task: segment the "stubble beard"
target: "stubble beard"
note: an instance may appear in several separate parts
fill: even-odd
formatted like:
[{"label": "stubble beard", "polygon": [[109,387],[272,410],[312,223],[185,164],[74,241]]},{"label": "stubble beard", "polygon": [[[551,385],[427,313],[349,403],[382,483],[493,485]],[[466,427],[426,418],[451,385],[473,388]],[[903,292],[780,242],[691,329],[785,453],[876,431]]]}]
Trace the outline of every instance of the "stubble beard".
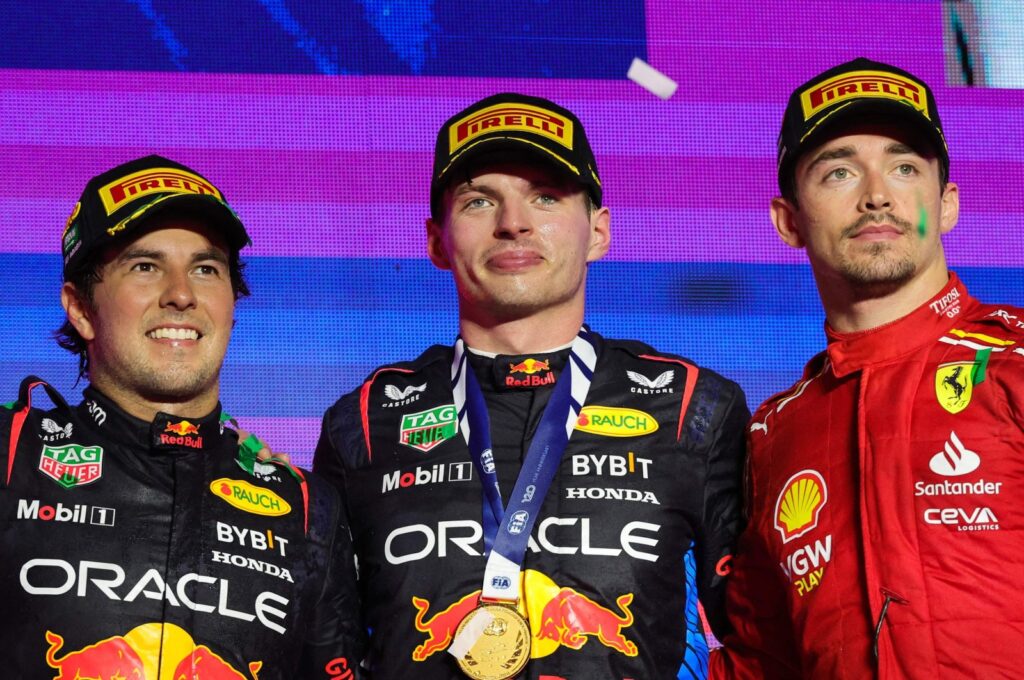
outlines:
[{"label": "stubble beard", "polygon": [[[837,263],[837,270],[845,280],[867,296],[876,296],[897,289],[914,276],[917,268],[910,254],[900,249],[899,245],[888,242],[878,242],[857,246],[847,240],[857,231],[868,223],[885,221],[903,230],[905,236],[914,228],[910,223],[894,215],[886,214],[881,217],[874,215],[865,215],[856,222],[843,230],[841,240],[847,247]],[[848,250],[855,246],[859,252],[854,256]]]},{"label": "stubble beard", "polygon": [[152,403],[184,403],[200,397],[216,387],[221,363],[211,358],[205,358],[197,365],[173,360],[158,367],[137,359],[122,361],[114,371],[108,373],[108,379],[112,380],[118,388],[129,394],[136,394],[142,399]]}]

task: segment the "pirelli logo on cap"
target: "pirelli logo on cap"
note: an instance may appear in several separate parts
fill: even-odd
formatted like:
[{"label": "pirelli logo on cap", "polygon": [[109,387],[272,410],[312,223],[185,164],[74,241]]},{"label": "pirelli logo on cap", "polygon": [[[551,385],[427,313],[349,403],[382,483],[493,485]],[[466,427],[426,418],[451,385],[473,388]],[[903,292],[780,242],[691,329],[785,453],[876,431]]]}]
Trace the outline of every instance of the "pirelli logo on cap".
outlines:
[{"label": "pirelli logo on cap", "polygon": [[866,70],[843,73],[811,87],[801,93],[800,98],[805,122],[825,108],[847,100],[867,97],[884,98],[905,102],[920,111],[926,118],[931,119],[928,109],[926,91],[923,85],[913,80],[889,72]]},{"label": "pirelli logo on cap", "polygon": [[174,168],[152,168],[130,174],[102,187],[98,192],[108,216],[128,202],[147,195],[157,193],[187,193],[203,195],[211,195],[223,201],[221,193],[212,185],[198,175]]},{"label": "pirelli logo on cap", "polygon": [[539,107],[520,103],[500,103],[474,112],[455,122],[449,129],[449,155],[453,153],[468,142],[481,135],[498,131],[515,131],[528,132],[545,136],[572,151],[573,122],[567,118],[556,113]]}]

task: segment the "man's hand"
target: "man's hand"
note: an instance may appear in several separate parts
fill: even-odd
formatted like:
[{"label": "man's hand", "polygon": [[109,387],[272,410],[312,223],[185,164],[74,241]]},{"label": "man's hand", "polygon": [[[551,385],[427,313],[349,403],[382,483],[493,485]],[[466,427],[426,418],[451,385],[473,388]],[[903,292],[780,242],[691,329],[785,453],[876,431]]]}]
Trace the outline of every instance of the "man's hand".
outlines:
[{"label": "man's hand", "polygon": [[251,455],[255,453],[255,460],[262,462],[267,462],[272,463],[277,462],[291,466],[290,455],[283,452],[275,452],[270,449],[268,445],[253,434],[239,427],[237,430],[241,449]]}]

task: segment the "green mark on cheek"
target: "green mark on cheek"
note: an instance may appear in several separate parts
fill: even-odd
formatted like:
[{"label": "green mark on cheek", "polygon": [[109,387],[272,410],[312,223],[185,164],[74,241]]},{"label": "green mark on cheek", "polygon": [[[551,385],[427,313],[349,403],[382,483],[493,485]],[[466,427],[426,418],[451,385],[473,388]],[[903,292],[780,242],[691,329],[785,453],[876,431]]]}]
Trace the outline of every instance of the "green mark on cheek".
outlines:
[{"label": "green mark on cheek", "polygon": [[923,203],[918,195],[918,203],[919,211],[917,228],[919,236],[923,239],[927,234],[927,225],[928,215]]}]

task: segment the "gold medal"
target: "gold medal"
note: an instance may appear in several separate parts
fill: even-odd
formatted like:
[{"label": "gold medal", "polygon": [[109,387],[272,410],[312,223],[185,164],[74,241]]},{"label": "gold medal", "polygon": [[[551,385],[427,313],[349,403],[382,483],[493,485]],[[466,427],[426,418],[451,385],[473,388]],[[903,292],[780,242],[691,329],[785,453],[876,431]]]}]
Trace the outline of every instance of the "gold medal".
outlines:
[{"label": "gold medal", "polygon": [[531,631],[528,622],[513,606],[492,603],[482,604],[468,614],[460,623],[454,636],[458,641],[466,628],[471,629],[466,633],[473,634],[473,628],[479,628],[478,636],[465,653],[458,657],[459,666],[466,675],[477,680],[506,680],[514,677],[524,668],[530,657]]}]

